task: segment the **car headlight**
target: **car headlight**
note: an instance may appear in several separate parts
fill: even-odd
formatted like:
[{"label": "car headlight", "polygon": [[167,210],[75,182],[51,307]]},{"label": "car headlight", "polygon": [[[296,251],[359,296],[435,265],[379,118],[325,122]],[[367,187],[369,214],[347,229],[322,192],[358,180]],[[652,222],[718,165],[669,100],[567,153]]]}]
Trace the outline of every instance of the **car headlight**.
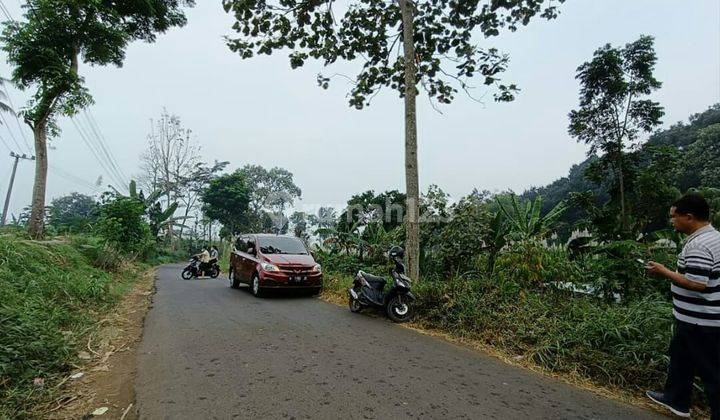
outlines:
[{"label": "car headlight", "polygon": [[317,264],[313,267],[313,271],[320,273],[322,273],[322,268],[321,264]]},{"label": "car headlight", "polygon": [[264,271],[271,271],[269,272],[276,271],[280,271],[278,267],[272,264],[263,262],[262,264],[261,262],[261,266]]}]

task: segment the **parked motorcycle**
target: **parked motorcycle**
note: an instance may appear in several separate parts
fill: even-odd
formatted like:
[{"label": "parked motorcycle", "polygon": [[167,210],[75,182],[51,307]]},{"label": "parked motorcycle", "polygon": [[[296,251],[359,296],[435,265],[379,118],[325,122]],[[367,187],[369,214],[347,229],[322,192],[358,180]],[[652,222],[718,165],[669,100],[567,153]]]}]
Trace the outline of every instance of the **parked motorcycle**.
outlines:
[{"label": "parked motorcycle", "polygon": [[353,285],[348,291],[349,307],[352,312],[357,313],[368,307],[382,309],[393,322],[406,322],[413,316],[412,303],[416,300],[411,291],[411,279],[405,275],[405,267],[403,263],[404,251],[401,247],[395,246],[389,250],[389,257],[395,264],[395,268],[390,273],[394,283],[386,293],[384,289],[387,282],[385,278],[359,271],[354,280]]},{"label": "parked motorcycle", "polygon": [[[189,265],[185,267],[181,274],[181,277],[186,280],[199,277],[201,273],[200,267],[201,263],[198,258],[194,257],[189,261]],[[205,274],[212,278],[217,278],[221,271],[220,267],[216,260],[212,260],[204,270]]]}]

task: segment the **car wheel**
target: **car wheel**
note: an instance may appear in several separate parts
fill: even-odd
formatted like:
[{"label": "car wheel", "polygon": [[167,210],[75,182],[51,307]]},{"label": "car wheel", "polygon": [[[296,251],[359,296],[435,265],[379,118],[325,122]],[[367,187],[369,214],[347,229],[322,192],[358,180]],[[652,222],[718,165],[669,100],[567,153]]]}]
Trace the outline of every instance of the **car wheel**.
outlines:
[{"label": "car wheel", "polygon": [[237,289],[240,287],[240,283],[236,276],[235,275],[235,271],[233,270],[230,272],[231,288],[236,289]]},{"label": "car wheel", "polygon": [[256,297],[262,297],[263,293],[263,291],[259,283],[259,276],[256,274],[254,274],[251,281],[251,290],[252,294]]}]

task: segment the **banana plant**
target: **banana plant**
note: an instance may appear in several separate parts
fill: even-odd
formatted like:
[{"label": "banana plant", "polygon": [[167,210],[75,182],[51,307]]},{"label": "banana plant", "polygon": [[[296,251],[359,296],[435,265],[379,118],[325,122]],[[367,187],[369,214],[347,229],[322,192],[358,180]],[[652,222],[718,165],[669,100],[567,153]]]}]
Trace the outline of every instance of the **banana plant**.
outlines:
[{"label": "banana plant", "polygon": [[[138,190],[136,181],[131,180],[128,187],[129,197],[142,202],[145,206],[151,232],[156,239],[160,232],[165,229],[169,229],[175,227],[187,227],[183,222],[191,217],[183,216],[173,217],[179,206],[177,202],[171,203],[164,211],[159,199],[168,192],[160,189],[152,191],[147,197],[143,192]],[[116,189],[116,194],[120,194]]]},{"label": "banana plant", "polygon": [[511,194],[510,201],[513,209],[509,210],[497,197],[496,200],[502,212],[505,216],[510,226],[510,233],[518,240],[528,240],[534,238],[541,238],[545,237],[555,223],[568,208],[565,202],[560,202],[544,216],[541,215],[542,197],[538,196],[532,201],[528,201],[523,207],[515,194]]},{"label": "banana plant", "polygon": [[489,274],[493,274],[496,260],[498,255],[502,249],[507,243],[507,236],[510,231],[510,227],[502,211],[498,211],[493,218],[483,236],[484,249],[488,252],[487,271]]},{"label": "banana plant", "polygon": [[358,253],[361,260],[362,260],[365,248],[367,247],[367,242],[362,237],[362,233],[359,228],[360,226],[360,221],[356,221],[347,231],[334,228],[318,228],[315,233],[328,237],[323,244],[327,244],[337,246],[345,250],[348,255],[353,247]]}]

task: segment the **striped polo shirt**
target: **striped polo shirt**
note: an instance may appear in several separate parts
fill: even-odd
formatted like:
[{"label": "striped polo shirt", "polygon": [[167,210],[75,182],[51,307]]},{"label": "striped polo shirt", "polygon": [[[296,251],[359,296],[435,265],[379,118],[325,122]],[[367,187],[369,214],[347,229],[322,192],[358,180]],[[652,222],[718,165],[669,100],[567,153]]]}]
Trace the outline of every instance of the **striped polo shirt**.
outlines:
[{"label": "striped polo shirt", "polygon": [[720,327],[720,232],[709,225],[695,232],[687,238],[686,243],[678,259],[678,272],[682,274],[689,280],[707,285],[704,291],[696,291],[688,289],[673,283],[671,289],[673,297],[674,317],[680,321],[703,326]]}]

